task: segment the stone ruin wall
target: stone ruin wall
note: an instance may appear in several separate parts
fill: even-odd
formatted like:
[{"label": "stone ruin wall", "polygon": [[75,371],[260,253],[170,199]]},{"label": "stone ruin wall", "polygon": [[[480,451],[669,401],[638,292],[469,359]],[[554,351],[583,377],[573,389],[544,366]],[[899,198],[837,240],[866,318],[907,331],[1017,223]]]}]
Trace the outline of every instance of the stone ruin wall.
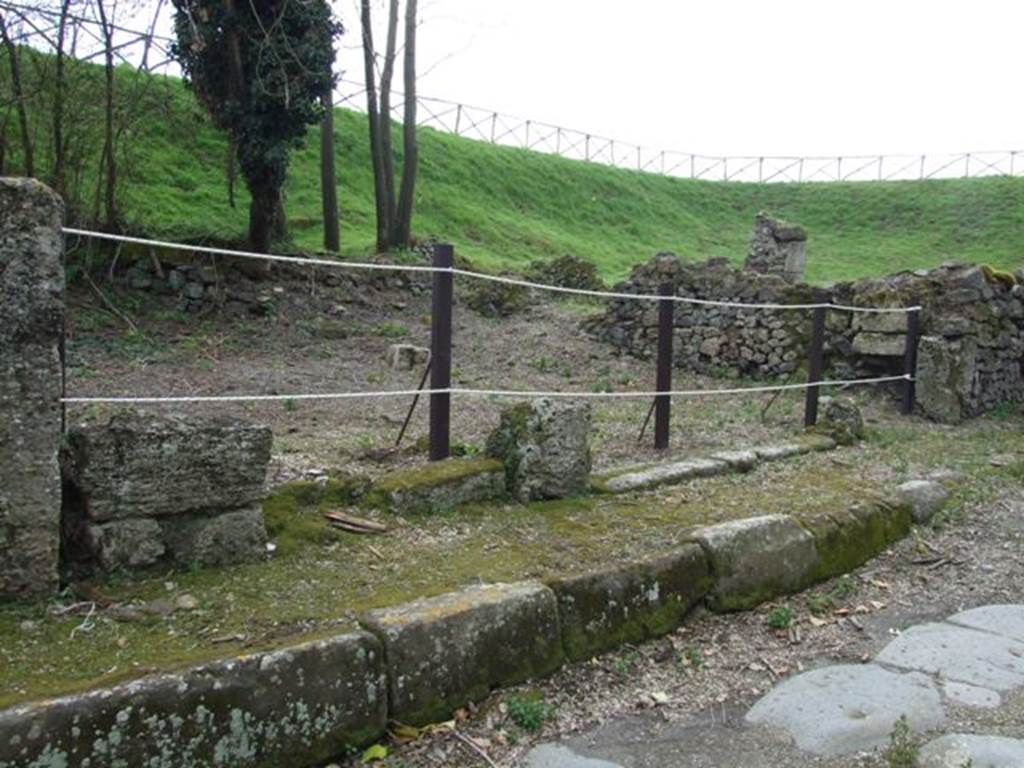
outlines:
[{"label": "stone ruin wall", "polygon": [[[792,281],[782,259],[769,274],[735,268],[723,257],[696,264],[664,253],[634,268],[629,279],[615,288],[618,293],[657,294],[661,283],[670,282],[679,296],[716,301],[793,304],[823,302],[857,306],[921,306],[917,399],[919,412],[937,421],[953,423],[982,414],[1002,404],[1024,402],[1024,268],[1012,274],[972,264],[946,264],[938,268],[837,284],[826,289]],[[788,376],[807,364],[811,311],[771,311],[676,304],[674,358],[676,367],[707,374],[766,379]],[[902,374],[905,344],[906,314],[862,314],[830,310],[827,314],[825,353],[828,376],[854,378]],[[589,322],[590,333],[624,353],[649,361],[657,350],[657,304],[616,299],[603,316]],[[752,252],[765,229],[757,227]]]}]

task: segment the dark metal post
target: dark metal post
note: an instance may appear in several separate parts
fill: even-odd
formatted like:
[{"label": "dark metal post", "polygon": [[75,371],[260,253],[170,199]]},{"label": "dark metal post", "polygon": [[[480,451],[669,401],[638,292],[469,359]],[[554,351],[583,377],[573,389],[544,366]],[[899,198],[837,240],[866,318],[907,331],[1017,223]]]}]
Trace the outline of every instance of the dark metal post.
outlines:
[{"label": "dark metal post", "polygon": [[[432,390],[449,389],[451,382],[452,297],[453,287],[453,276],[451,272],[433,272],[430,382]],[[448,459],[450,452],[450,394],[434,392],[430,397],[430,461]],[[434,246],[433,263],[434,268],[450,269],[453,265],[453,245],[441,243]]]},{"label": "dark metal post", "polygon": [[914,409],[916,389],[916,383],[913,379],[916,375],[917,356],[919,337],[919,309],[907,312],[907,327],[904,360],[904,373],[912,377],[904,382],[903,400],[901,411],[904,415],[911,415]]},{"label": "dark metal post", "polygon": [[[659,302],[659,321],[658,330],[656,387],[657,393],[670,392],[672,387],[672,370],[674,311],[675,302],[669,298],[662,298]],[[671,408],[671,396],[659,394],[656,398],[655,413],[655,448],[659,450],[668,449],[669,443]],[[659,295],[663,297],[673,297],[675,292],[674,284],[664,283],[660,286]]]},{"label": "dark metal post", "polygon": [[[812,330],[808,362],[808,382],[813,384],[822,381],[824,362],[824,344],[826,308],[818,307],[813,310]],[[814,426],[817,422],[820,388],[816,386],[809,386],[806,391],[804,427]]]}]

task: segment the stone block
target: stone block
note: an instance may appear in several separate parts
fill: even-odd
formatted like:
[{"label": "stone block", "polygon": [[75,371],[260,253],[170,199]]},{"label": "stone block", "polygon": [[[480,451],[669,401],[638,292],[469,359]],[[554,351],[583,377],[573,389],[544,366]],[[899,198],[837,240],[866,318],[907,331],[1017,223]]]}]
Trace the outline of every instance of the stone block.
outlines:
[{"label": "stone block", "polygon": [[591,409],[589,403],[543,398],[515,406],[503,412],[499,426],[487,440],[487,454],[502,461],[505,467],[508,492],[520,501],[560,498],[582,495],[589,491],[591,463],[590,439]]},{"label": "stone block", "polygon": [[896,487],[896,494],[911,507],[913,520],[920,524],[929,522],[933,516],[944,507],[950,497],[950,491],[939,482],[932,480],[911,480]]},{"label": "stone block", "polygon": [[819,426],[840,445],[851,445],[865,437],[865,428],[863,416],[860,409],[855,400],[848,397],[822,397],[823,413]]},{"label": "stone block", "polygon": [[393,344],[388,349],[386,357],[389,366],[396,370],[411,370],[419,366],[424,366],[429,362],[430,350],[426,348],[408,344]]},{"label": "stone block", "polygon": [[88,524],[86,528],[87,547],[91,556],[104,570],[109,571],[125,568],[137,568],[149,566],[158,562],[165,554],[163,535],[159,522],[151,519],[129,519],[106,523]]},{"label": "stone block", "polygon": [[426,514],[450,509],[462,504],[500,499],[506,492],[506,480],[505,467],[496,459],[479,458],[475,459],[451,459],[389,473],[376,481],[366,501],[367,505],[388,509],[399,514]]},{"label": "stone block", "polygon": [[447,719],[453,710],[486,697],[494,687],[516,684],[554,671],[562,664],[563,656],[555,596],[551,590],[536,582],[477,586],[399,606],[371,611],[363,620],[364,626],[379,637],[384,647],[388,675],[390,719],[415,726]]},{"label": "stone block", "polygon": [[889,313],[858,313],[854,315],[852,322],[853,329],[857,331],[895,335],[905,334],[907,329],[907,314],[903,312],[891,312]]},{"label": "stone block", "polygon": [[380,641],[368,633],[357,632],[282,650],[249,655],[203,665],[182,672],[148,677],[107,689],[0,711],[0,767],[61,766],[76,768],[107,766],[152,766],[180,768],[301,768],[326,761],[352,747],[361,746],[379,737],[386,729],[387,697]]},{"label": "stone block", "polygon": [[68,435],[70,453],[69,476],[84,500],[86,516],[100,522],[118,519],[159,517],[222,509],[235,509],[261,499],[272,440],[271,429],[228,420],[172,417],[123,411],[103,423],[72,427]]},{"label": "stone block", "polygon": [[557,597],[564,649],[569,660],[582,661],[626,643],[637,643],[669,633],[679,626],[690,609],[706,596],[712,584],[709,562],[700,546],[689,543],[671,555],[647,561],[617,565],[595,572],[552,580],[548,584]]},{"label": "stone block", "polygon": [[723,460],[698,458],[624,472],[601,478],[596,483],[601,490],[614,493],[622,493],[639,490],[644,490],[661,486],[682,483],[693,479],[724,474],[730,470],[730,464]]},{"label": "stone block", "polygon": [[197,515],[164,519],[158,523],[169,555],[176,562],[183,564],[196,564],[208,566],[228,565],[259,560],[265,556],[267,539],[263,513],[260,504],[245,508],[211,515]]},{"label": "stone block", "polygon": [[755,451],[749,450],[735,450],[720,452],[712,455],[711,458],[717,461],[725,462],[732,470],[740,472],[747,472],[753,470],[760,461]]},{"label": "stone block", "polygon": [[956,424],[971,415],[967,404],[977,379],[978,350],[976,344],[969,339],[951,340],[934,336],[923,336],[919,342],[916,375],[916,402],[918,409],[927,417],[941,423]]},{"label": "stone block", "polygon": [[693,537],[708,553],[716,583],[709,596],[709,604],[713,611],[724,612],[749,609],[771,598],[803,589],[815,580],[819,563],[813,537],[794,518],[778,515],[769,515],[724,523],[697,529]]},{"label": "stone block", "polygon": [[57,195],[36,180],[0,178],[0,598],[24,598],[51,593],[58,587],[58,559],[61,505],[61,481],[58,457],[61,445],[61,413],[62,375],[60,352],[64,318],[63,204]]},{"label": "stone block", "polygon": [[861,332],[854,337],[852,344],[853,351],[858,354],[870,356],[901,357],[905,353],[905,335]]},{"label": "stone block", "polygon": [[910,506],[885,500],[870,500],[853,505],[848,509],[826,514],[801,516],[798,520],[813,537],[818,558],[814,581],[821,581],[850,572],[881,552],[908,533],[911,526]]},{"label": "stone block", "polygon": [[943,735],[931,741],[921,748],[918,763],[918,768],[963,768],[967,767],[1008,768],[1016,768],[1024,765],[1024,740],[992,735],[981,735],[956,733]]}]

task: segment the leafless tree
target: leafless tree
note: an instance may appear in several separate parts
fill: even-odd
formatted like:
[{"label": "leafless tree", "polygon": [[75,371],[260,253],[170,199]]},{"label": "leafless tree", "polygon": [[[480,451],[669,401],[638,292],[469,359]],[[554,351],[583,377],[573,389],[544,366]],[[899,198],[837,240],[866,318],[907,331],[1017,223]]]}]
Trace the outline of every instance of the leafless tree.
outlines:
[{"label": "leafless tree", "polygon": [[25,94],[22,84],[19,49],[10,36],[5,19],[0,14],[0,38],[8,55],[11,79],[12,93],[15,108],[18,118],[21,135],[24,171],[27,176],[35,176],[33,145],[32,136],[29,129],[25,99]]}]

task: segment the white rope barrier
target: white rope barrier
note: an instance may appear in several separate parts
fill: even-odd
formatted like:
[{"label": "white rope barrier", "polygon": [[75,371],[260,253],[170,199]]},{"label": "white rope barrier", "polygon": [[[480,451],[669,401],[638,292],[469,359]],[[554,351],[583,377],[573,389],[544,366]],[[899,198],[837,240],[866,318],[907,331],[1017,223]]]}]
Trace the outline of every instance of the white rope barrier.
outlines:
[{"label": "white rope barrier", "polygon": [[166,396],[122,397],[63,397],[60,401],[67,404],[142,404],[209,403],[332,400],[382,398],[440,394],[475,396],[515,397],[645,399],[662,396],[679,397],[692,397],[749,394],[809,389],[815,387],[840,387],[915,380],[908,374],[860,379],[836,380],[735,388],[659,391],[596,392],[517,390],[494,390],[453,387],[441,389],[401,390],[337,393],[279,395]]},{"label": "white rope barrier", "polygon": [[679,296],[665,296],[579,289],[540,283],[520,279],[469,271],[464,269],[414,265],[382,264],[266,254],[198,245],[192,245],[64,227],[65,234],[162,248],[233,257],[303,265],[347,269],[428,273],[442,272],[474,279],[557,293],[607,299],[654,301],[668,300],[683,304],[757,310],[784,311],[823,309],[869,314],[907,313],[921,311],[921,306],[901,307],[865,307],[828,303],[813,303],[791,304],[735,302]]}]

